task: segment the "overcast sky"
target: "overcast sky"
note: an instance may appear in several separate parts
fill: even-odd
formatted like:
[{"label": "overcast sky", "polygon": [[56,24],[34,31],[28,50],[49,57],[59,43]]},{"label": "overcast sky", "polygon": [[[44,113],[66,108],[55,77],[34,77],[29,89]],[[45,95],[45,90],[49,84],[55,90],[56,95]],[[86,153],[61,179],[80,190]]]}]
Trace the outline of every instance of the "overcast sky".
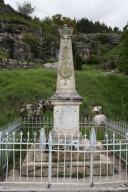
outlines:
[{"label": "overcast sky", "polygon": [[[47,16],[51,16],[56,14],[59,13],[69,17],[79,19],[83,17],[87,17],[89,19],[94,21],[98,20],[105,23],[110,26],[115,27],[113,26],[117,26],[120,28],[124,27],[127,24],[128,20],[128,0],[25,0],[31,2],[32,6],[37,7],[35,8],[39,11],[35,11],[35,15],[41,18],[41,19]],[[13,6],[11,7],[17,8],[17,2],[22,3],[25,1],[23,0],[5,0],[5,2]]]}]

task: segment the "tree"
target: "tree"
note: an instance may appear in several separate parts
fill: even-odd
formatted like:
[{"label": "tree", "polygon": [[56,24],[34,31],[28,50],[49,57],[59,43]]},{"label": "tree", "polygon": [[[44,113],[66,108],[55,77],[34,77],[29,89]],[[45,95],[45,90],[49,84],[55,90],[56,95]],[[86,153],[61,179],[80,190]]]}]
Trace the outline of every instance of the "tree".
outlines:
[{"label": "tree", "polygon": [[100,21],[93,22],[89,20],[85,17],[86,18],[83,18],[77,21],[77,28],[78,32],[87,33],[103,33],[112,32],[112,28],[107,26],[106,24],[102,23],[98,22]]},{"label": "tree", "polygon": [[32,7],[31,3],[29,2],[25,2],[22,4],[17,3],[19,4],[17,4],[18,10],[22,15],[29,16],[35,11],[35,7]]},{"label": "tree", "polygon": [[114,27],[113,31],[116,33],[120,33],[120,29],[118,27]]},{"label": "tree", "polygon": [[52,17],[54,25],[57,25],[55,26],[60,27],[64,25],[65,24],[66,24],[74,29],[74,33],[75,33],[77,29],[76,24],[76,19],[74,19],[76,18],[72,19],[68,17],[66,17],[60,14],[57,14]]}]

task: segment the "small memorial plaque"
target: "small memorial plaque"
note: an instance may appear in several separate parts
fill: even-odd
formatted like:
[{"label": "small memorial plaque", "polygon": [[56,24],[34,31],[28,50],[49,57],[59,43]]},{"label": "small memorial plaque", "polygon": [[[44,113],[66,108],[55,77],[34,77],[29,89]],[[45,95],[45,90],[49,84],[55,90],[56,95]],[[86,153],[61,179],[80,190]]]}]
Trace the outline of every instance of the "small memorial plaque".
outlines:
[{"label": "small memorial plaque", "polygon": [[79,110],[78,106],[56,106],[56,108],[54,112],[55,121],[54,124],[55,122],[55,129],[59,129],[63,130],[64,129],[71,130],[75,130],[79,129]]}]

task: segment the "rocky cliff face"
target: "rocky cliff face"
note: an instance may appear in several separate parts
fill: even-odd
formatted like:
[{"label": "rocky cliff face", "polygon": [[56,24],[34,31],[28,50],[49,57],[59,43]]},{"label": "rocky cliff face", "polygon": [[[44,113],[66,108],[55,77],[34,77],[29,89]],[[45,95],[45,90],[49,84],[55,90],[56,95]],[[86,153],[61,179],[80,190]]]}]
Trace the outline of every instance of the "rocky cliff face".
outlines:
[{"label": "rocky cliff face", "polygon": [[[4,0],[0,0],[0,59],[2,59],[1,52],[7,53],[8,57],[7,58],[16,60],[25,61],[24,60],[37,62],[40,63],[47,63],[56,61],[58,57],[59,41],[55,40],[60,38],[56,37],[54,41],[50,39],[50,40],[46,39],[43,30],[40,26],[33,24],[33,20],[30,18],[26,18],[18,13],[8,5],[4,4]],[[89,61],[92,56],[98,56],[102,55],[102,48],[106,49],[112,47],[120,41],[120,35],[114,34],[77,34],[73,36],[73,41],[74,59],[78,55],[85,63]],[[1,63],[1,67],[5,64]],[[15,66],[17,65],[12,65]]]},{"label": "rocky cliff face", "polygon": [[110,49],[116,45],[120,42],[121,35],[112,33],[104,34],[97,33],[95,34],[77,34],[73,36],[73,46],[76,54],[80,56],[84,62],[86,62],[92,57],[90,56],[95,56],[99,57],[102,56],[103,52],[103,48],[105,50]]},{"label": "rocky cliff face", "polygon": [[[25,30],[26,30],[26,26],[21,23],[22,24],[18,24],[16,21],[15,14],[17,14],[15,10],[10,7],[9,5],[5,5],[3,0],[0,0],[0,37],[0,48],[2,51],[6,51],[8,53],[8,57],[12,59],[23,60],[30,59],[32,58],[32,54],[29,45],[25,44],[22,40],[21,37]],[[13,16],[9,18],[9,15],[11,15]]]},{"label": "rocky cliff face", "polygon": [[[55,49],[53,45],[51,42],[47,42],[44,37],[43,32],[40,26],[36,26],[36,25],[32,23],[32,19],[30,18],[26,18],[21,15],[14,10],[8,5],[5,5],[4,1],[0,0],[0,51],[5,52],[7,53],[8,57],[8,58],[16,60],[24,61],[25,60],[29,61],[33,60],[35,61],[39,61],[43,64],[47,59],[52,57],[56,58],[57,56],[57,51],[58,51],[55,46]],[[1,66],[3,66],[3,64],[0,65]]]}]

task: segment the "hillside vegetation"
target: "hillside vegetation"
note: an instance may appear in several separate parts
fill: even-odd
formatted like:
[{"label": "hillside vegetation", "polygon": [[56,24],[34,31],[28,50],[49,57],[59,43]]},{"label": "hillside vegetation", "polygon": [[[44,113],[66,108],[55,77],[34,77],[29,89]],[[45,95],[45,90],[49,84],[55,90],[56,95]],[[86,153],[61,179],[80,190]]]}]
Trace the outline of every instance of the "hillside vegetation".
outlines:
[{"label": "hillside vegetation", "polygon": [[128,75],[128,27],[126,26],[123,31],[120,43],[115,47],[109,51],[106,55],[106,59],[108,60],[112,60],[113,57],[116,56],[117,62],[117,69],[121,72],[122,72],[127,75]]},{"label": "hillside vegetation", "polygon": [[[124,28],[123,33],[116,27],[113,29],[107,26],[103,23],[89,21],[86,17],[79,20],[69,18],[59,14],[57,14],[52,17],[48,17],[41,20],[37,17],[33,18],[22,14],[16,11],[9,6],[5,4],[3,0],[1,0],[0,3],[0,69],[0,126],[1,126],[17,118],[19,113],[19,108],[29,103],[33,103],[42,98],[49,98],[55,92],[56,84],[56,72],[51,70],[47,70],[42,67],[44,63],[50,62],[54,63],[58,59],[59,45],[59,35],[57,29],[65,24],[74,27],[73,44],[74,64],[76,70],[82,70],[80,71],[76,71],[76,83],[77,89],[80,95],[83,96],[83,103],[81,106],[81,114],[87,116],[91,115],[91,109],[93,105],[102,105],[105,113],[109,118],[117,119],[128,120],[128,76],[123,76],[128,74],[128,25]],[[112,66],[106,68],[109,69],[119,69],[117,71],[124,74],[120,74],[110,74],[90,68],[86,66],[93,66],[96,68],[103,68],[99,66],[104,64],[108,65],[112,64]],[[25,70],[25,66],[24,61],[33,62],[33,69]],[[15,65],[20,61],[23,65]]]},{"label": "hillside vegetation", "polygon": [[[28,103],[34,102],[41,98],[47,98],[51,96],[55,92],[56,84],[56,72],[50,70],[40,69],[33,69],[29,70],[14,70],[10,71],[8,70],[4,70],[0,71],[0,126],[14,119],[18,114],[19,108]],[[104,74],[103,72],[92,69],[87,69],[84,71],[76,72],[76,83],[77,89],[80,95],[83,96],[83,103],[81,109],[82,114],[89,115],[91,110],[92,105],[97,104],[102,105],[105,113],[109,117],[115,119],[121,119],[128,120],[128,113],[127,109],[128,103],[128,78],[121,75],[112,75]]]},{"label": "hillside vegetation", "polygon": [[[31,14],[24,14],[20,10],[16,11],[4,2],[4,0],[0,0],[0,64],[0,68],[9,68],[9,62],[6,66],[5,58],[11,59],[31,62],[42,65],[45,63],[56,62],[58,57],[59,45],[59,37],[58,28],[62,27],[65,23],[69,26],[73,27],[74,31],[73,40],[73,51],[74,57],[75,69],[81,69],[83,64],[97,65],[102,63],[103,59],[103,54],[114,47],[120,40],[120,30],[116,27],[112,29],[104,23],[100,23],[99,21],[93,22],[85,17],[78,20],[67,17],[60,14],[57,14],[51,17],[47,17],[42,20],[37,17],[31,17]],[[21,68],[24,68],[24,65],[20,65]],[[16,64],[14,68],[18,67]]]}]

